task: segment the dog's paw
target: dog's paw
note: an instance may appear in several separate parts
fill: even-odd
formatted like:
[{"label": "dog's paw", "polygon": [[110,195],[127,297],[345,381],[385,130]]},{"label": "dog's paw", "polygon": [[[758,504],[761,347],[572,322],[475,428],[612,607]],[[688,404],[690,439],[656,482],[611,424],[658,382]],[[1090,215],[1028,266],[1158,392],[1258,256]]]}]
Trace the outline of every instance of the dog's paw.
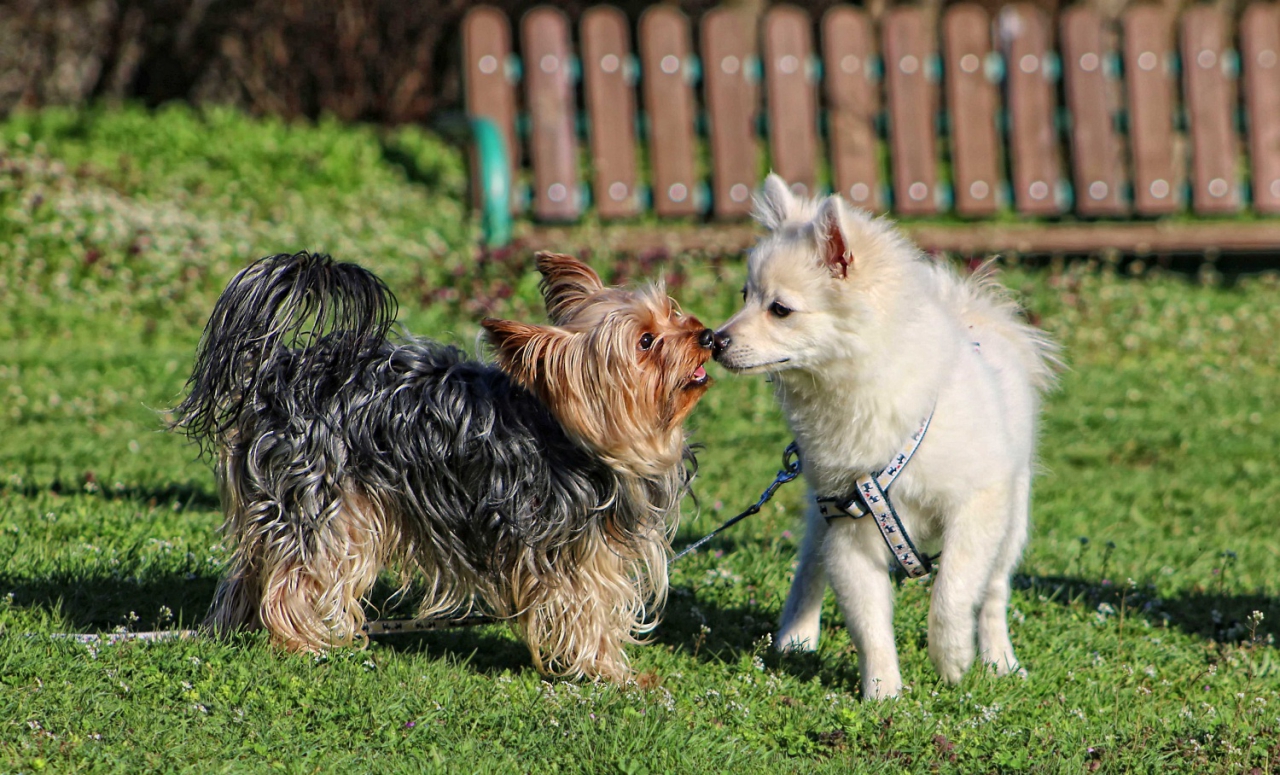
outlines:
[{"label": "dog's paw", "polygon": [[982,660],[987,669],[995,675],[1001,677],[1016,673],[1025,673],[1010,647],[1006,652],[994,654],[983,654]]},{"label": "dog's paw", "polygon": [[871,678],[863,681],[863,701],[878,701],[896,698],[901,694],[903,686],[900,676]]},{"label": "dog's paw", "polygon": [[805,630],[780,631],[774,638],[775,648],[781,652],[806,653],[816,651],[818,646],[818,631],[816,627],[812,632]]},{"label": "dog's paw", "polygon": [[930,642],[929,653],[930,659],[939,675],[945,682],[951,685],[959,684],[973,663],[975,655],[973,647],[965,648],[961,646],[954,646],[950,648],[939,648]]}]

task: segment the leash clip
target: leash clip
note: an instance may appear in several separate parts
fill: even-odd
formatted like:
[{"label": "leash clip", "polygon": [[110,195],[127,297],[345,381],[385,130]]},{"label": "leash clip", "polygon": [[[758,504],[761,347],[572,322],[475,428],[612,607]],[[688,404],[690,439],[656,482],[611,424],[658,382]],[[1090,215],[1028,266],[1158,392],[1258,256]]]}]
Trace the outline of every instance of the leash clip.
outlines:
[{"label": "leash clip", "polygon": [[797,478],[801,474],[802,464],[798,444],[793,440],[786,448],[783,453],[782,468],[778,473],[775,480],[779,484],[787,483]]}]

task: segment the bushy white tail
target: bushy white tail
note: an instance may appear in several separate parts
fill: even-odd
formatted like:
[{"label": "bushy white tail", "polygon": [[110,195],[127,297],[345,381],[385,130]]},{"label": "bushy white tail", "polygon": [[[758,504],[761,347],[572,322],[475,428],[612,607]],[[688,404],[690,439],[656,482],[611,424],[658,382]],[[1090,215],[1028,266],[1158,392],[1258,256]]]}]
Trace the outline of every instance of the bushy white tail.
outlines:
[{"label": "bushy white tail", "polygon": [[1051,389],[1056,381],[1056,373],[1065,367],[1060,355],[1062,348],[1043,331],[1025,321],[1023,310],[997,278],[999,270],[995,259],[989,259],[966,277],[962,277],[948,265],[940,262],[935,264],[939,291],[945,301],[953,305],[964,322],[976,331],[992,333],[1008,341],[1014,348],[1034,387],[1041,392]]}]

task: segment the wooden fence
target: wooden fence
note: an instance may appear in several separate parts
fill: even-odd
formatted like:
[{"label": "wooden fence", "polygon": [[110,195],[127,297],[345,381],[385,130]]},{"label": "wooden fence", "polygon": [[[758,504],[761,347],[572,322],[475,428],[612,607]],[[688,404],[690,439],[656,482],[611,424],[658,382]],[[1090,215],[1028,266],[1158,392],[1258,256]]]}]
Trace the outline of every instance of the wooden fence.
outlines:
[{"label": "wooden fence", "polygon": [[[898,5],[876,23],[860,8],[842,5],[815,21],[794,6],[771,6],[757,28],[731,9],[714,9],[699,20],[696,43],[691,21],[676,8],[654,5],[638,19],[634,49],[631,22],[614,7],[596,6],[581,16],[577,47],[568,18],[550,6],[532,9],[519,21],[520,57],[516,57],[509,19],[483,5],[470,11],[463,24],[465,90],[468,114],[491,121],[503,138],[514,191],[509,207],[544,222],[571,222],[593,206],[601,219],[630,219],[649,209],[661,217],[742,218],[764,170],[776,170],[800,193],[840,192],[856,205],[906,218],[926,217],[917,231],[935,235],[933,248],[1010,250],[1136,249],[1140,250],[1279,249],[1280,191],[1280,4],[1254,1],[1236,23],[1211,6],[1193,6],[1176,17],[1160,5],[1133,5],[1114,24],[1086,7],[1070,7],[1053,19],[1031,4],[1010,4],[993,15],[971,3],[948,6],[934,30],[922,9]],[[946,227],[947,220],[978,224],[962,228]]]}]

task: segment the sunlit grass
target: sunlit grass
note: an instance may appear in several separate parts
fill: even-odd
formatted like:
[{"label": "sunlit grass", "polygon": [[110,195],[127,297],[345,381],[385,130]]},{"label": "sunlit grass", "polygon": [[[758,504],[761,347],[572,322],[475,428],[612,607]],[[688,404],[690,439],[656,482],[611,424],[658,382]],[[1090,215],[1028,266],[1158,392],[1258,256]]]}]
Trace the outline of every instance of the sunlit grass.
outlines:
[{"label": "sunlit grass", "polygon": [[[641,679],[627,688],[541,681],[520,644],[500,627],[409,637],[319,657],[278,654],[260,637],[85,648],[52,633],[189,626],[203,616],[223,562],[213,477],[182,439],[163,432],[164,412],[178,397],[211,302],[235,269],[261,254],[310,248],[361,261],[389,279],[408,329],[474,349],[482,315],[540,318],[528,246],[495,255],[477,255],[463,202],[462,156],[424,133],[298,126],[172,108],[156,116],[139,111],[41,114],[0,124],[0,670],[0,770],[104,770],[612,772],[842,772],[1275,771],[1280,768],[1279,540],[1280,464],[1277,460],[1280,282],[1268,275],[1225,286],[1160,274],[1132,277],[1105,265],[1006,270],[1005,280],[1065,347],[1071,367],[1046,406],[1030,546],[1019,572],[1012,608],[1013,637],[1028,674],[999,681],[976,672],[957,688],[939,685],[924,650],[928,584],[905,582],[898,593],[898,642],[910,691],[894,703],[858,702],[856,656],[830,599],[818,654],[783,658],[768,648],[798,545],[802,484],[789,485],[765,511],[673,569],[673,593],[654,643],[631,650]],[[788,438],[767,384],[713,368],[718,381],[692,418],[702,466],[677,543],[689,540],[751,502],[772,477]],[[736,257],[685,256],[659,264],[599,253],[591,258],[608,277],[665,277],[683,306],[709,323],[725,320],[737,303],[744,268]]]}]

